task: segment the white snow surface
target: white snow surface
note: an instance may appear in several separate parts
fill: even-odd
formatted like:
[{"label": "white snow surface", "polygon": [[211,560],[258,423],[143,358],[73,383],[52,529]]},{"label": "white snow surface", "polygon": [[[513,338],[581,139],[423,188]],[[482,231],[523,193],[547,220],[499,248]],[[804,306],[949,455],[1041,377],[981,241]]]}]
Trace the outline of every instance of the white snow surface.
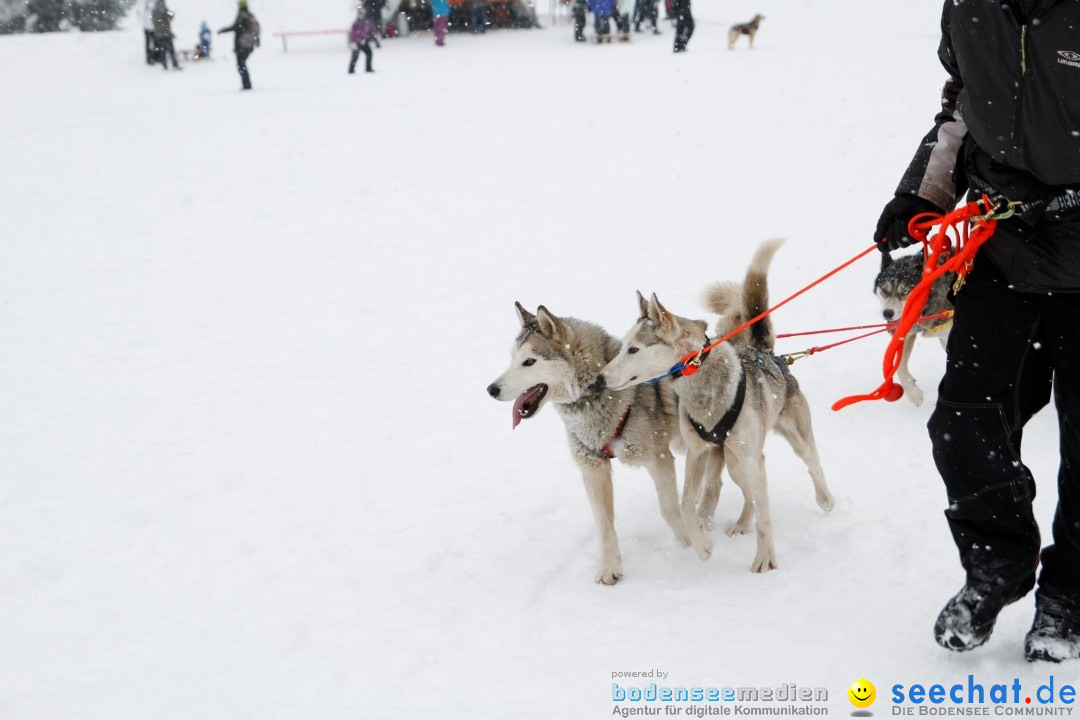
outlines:
[{"label": "white snow surface", "polygon": [[[620,337],[636,317],[635,290],[655,291],[675,313],[704,317],[699,293],[715,279],[739,279],[760,240],[787,236],[769,279],[777,300],[868,246],[877,216],[937,109],[943,73],[935,58],[940,0],[769,0],[695,3],[699,27],[685,56],[671,53],[672,28],[609,48],[573,44],[568,25],[449,38],[444,49],[422,34],[387,42],[375,54],[375,75],[348,76],[340,37],[301,38],[284,54],[270,31],[346,26],[350,2],[253,2],[268,37],[249,62],[256,91],[244,94],[229,56],[167,72],[144,65],[138,21],[119,33],[0,37],[5,111],[0,123],[0,683],[0,719],[608,718],[613,671],[663,669],[671,686],[826,686],[836,713],[847,714],[846,686],[863,676],[877,685],[883,715],[891,683],[1046,681],[1050,669],[1024,664],[1021,644],[1032,614],[1032,596],[1005,611],[988,646],[967,655],[949,655],[932,642],[932,620],[963,579],[942,511],[947,503],[924,432],[945,357],[935,341],[921,341],[911,364],[928,403],[865,404],[834,414],[833,400],[878,385],[884,339],[869,340],[802,361],[793,368],[811,402],[824,466],[839,505],[830,516],[817,509],[805,469],[777,437],[766,446],[779,569],[761,576],[749,572],[755,538],[724,536],[742,501],[729,482],[722,493],[711,561],[675,546],[645,472],[615,467],[616,518],[626,575],[614,588],[593,584],[597,553],[592,517],[553,408],[511,431],[511,405],[489,400],[484,387],[503,371],[517,326],[513,301],[596,322]],[[776,314],[779,332],[878,321],[874,255]],[[1029,426],[1024,453],[1041,486],[1037,512],[1048,538],[1057,462],[1056,419],[1051,409]],[[176,2],[178,46],[194,45],[198,21],[231,22],[232,2]],[[726,50],[726,24],[766,14],[755,49]],[[782,341],[781,352],[814,345],[814,340]]]}]

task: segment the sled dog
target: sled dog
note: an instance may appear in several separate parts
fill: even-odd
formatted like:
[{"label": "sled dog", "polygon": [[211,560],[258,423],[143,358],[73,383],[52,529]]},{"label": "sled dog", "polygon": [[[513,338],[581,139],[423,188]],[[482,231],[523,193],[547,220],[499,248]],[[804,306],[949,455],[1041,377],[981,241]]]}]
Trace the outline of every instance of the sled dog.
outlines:
[{"label": "sled dog", "polygon": [[[825,481],[812,431],[809,405],[785,362],[772,354],[776,334],[768,317],[701,356],[699,371],[673,379],[672,387],[678,399],[680,433],[687,446],[687,468],[680,508],[692,543],[702,560],[710,556],[711,548],[700,509],[696,505],[706,467],[715,478],[725,461],[732,479],[748,498],[732,533],[748,533],[752,518],[756,524],[757,550],[751,568],[753,572],[765,572],[777,567],[766,481],[763,448],[766,432],[774,429],[787,440],[807,466],[813,482],[818,506],[829,512],[835,503]],[[707,322],[679,317],[668,311],[654,295],[648,301],[638,292],[640,317],[624,338],[619,354],[605,366],[598,382],[613,390],[628,389],[667,373],[684,356],[707,345]],[[772,257],[782,240],[765,242],[756,252],[743,284],[717,284],[706,293],[707,307],[722,316],[715,332],[725,334],[768,307],[767,272]]]},{"label": "sled dog", "polygon": [[[899,320],[907,298],[923,276],[924,261],[922,253],[892,259],[889,254],[882,254],[881,269],[874,282],[874,291],[881,302],[883,318],[887,321]],[[951,319],[940,319],[917,325],[905,338],[896,379],[903,389],[906,397],[917,407],[922,405],[924,398],[923,393],[910,373],[908,363],[918,333],[937,338],[945,349],[951,325]],[[922,316],[931,316],[953,307],[948,298],[949,290],[956,280],[956,273],[945,273],[934,284]]]},{"label": "sled dog", "polygon": [[682,453],[678,427],[676,400],[669,381],[641,387],[631,386],[619,391],[599,390],[594,387],[599,371],[619,352],[619,341],[596,325],[571,318],[558,318],[541,305],[535,316],[516,303],[521,329],[512,346],[510,367],[486,389],[493,399],[513,402],[513,425],[533,417],[548,403],[554,404],[565,425],[572,457],[580,469],[599,538],[600,562],[595,578],[598,583],[613,584],[623,575],[621,556],[614,525],[612,474],[612,459],[617,459],[626,465],[646,467],[654,482],[662,514],[683,549],[690,543],[679,505],[672,443]]},{"label": "sled dog", "polygon": [[729,44],[728,48],[733,49],[739,37],[742,35],[748,36],[751,49],[761,21],[766,18],[760,14],[756,14],[750,22],[732,25],[729,30],[728,37]]}]

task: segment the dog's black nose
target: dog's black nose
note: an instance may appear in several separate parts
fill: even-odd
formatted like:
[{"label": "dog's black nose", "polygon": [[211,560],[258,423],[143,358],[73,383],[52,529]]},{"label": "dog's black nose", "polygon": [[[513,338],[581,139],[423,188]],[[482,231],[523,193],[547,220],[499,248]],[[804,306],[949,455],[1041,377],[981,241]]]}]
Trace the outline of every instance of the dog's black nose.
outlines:
[{"label": "dog's black nose", "polygon": [[595,382],[587,388],[592,392],[599,392],[605,389],[606,385],[606,380],[602,374],[597,377]]},{"label": "dog's black nose", "polygon": [[487,387],[487,391],[489,395],[493,398],[498,399],[501,392],[501,388],[498,385],[493,383]]},{"label": "dog's black nose", "polygon": [[885,309],[882,313],[884,318],[891,321],[895,314],[894,310],[890,309]]}]

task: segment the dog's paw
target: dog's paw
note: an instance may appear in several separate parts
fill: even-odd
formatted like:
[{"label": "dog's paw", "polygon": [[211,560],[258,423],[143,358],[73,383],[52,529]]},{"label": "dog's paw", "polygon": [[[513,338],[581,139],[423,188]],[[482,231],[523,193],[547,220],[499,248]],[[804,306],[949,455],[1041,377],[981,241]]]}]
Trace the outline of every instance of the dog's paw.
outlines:
[{"label": "dog's paw", "polygon": [[819,507],[826,512],[831,512],[835,506],[835,500],[831,494],[828,491],[816,493],[816,502]]},{"label": "dog's paw", "polygon": [[675,539],[681,549],[685,549],[691,546],[691,540],[688,533],[684,530],[675,532]]},{"label": "dog's paw", "polygon": [[713,547],[712,542],[708,537],[704,537],[702,542],[695,544],[695,549],[699,557],[702,561],[706,561],[710,559]]},{"label": "dog's paw", "polygon": [[745,522],[741,521],[734,524],[726,531],[728,536],[744,535],[749,533],[751,529],[751,522]]},{"label": "dog's paw", "polygon": [[771,548],[758,550],[751,568],[752,572],[757,573],[764,573],[776,569],[778,566],[774,550]]},{"label": "dog's paw", "polygon": [[615,585],[623,573],[620,565],[614,566],[602,566],[597,572],[595,578],[595,582],[606,585]]},{"label": "dog's paw", "polygon": [[921,407],[924,401],[924,395],[922,390],[913,382],[904,386],[904,394],[915,407]]}]

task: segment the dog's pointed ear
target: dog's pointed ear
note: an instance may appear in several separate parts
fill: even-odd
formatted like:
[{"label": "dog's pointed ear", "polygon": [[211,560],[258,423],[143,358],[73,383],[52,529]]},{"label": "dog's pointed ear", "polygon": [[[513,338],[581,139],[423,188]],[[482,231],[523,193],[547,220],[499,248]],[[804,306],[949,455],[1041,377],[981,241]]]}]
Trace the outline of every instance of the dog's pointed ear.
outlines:
[{"label": "dog's pointed ear", "polygon": [[893,258],[892,258],[890,253],[886,252],[887,253],[882,253],[881,262],[881,270],[883,270],[890,266],[893,262]]},{"label": "dog's pointed ear", "polygon": [[515,302],[515,307],[520,322],[523,328],[536,323],[537,320],[536,316],[526,310],[519,302]]},{"label": "dog's pointed ear", "polygon": [[641,293],[638,291],[636,292],[640,313],[641,313],[639,319],[644,319],[649,317],[649,303]]},{"label": "dog's pointed ear", "polygon": [[542,305],[538,309],[536,319],[540,333],[545,337],[550,338],[555,338],[559,336],[563,326],[562,322]]},{"label": "dog's pointed ear", "polygon": [[672,320],[672,315],[662,305],[659,301],[655,293],[653,293],[648,304],[648,317],[659,325],[666,325],[670,324]]}]

